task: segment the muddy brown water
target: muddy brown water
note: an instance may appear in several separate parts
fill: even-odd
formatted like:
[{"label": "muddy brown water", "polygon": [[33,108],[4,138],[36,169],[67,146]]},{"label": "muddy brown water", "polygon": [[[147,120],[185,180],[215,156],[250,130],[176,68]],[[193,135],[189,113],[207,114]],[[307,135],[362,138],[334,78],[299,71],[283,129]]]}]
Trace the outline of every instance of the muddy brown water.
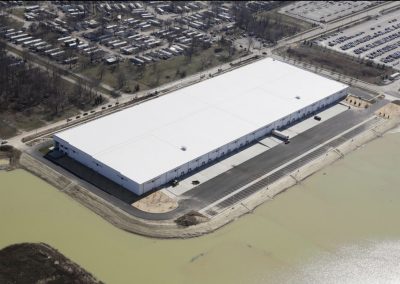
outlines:
[{"label": "muddy brown water", "polygon": [[387,135],[370,143],[316,174],[256,209],[254,213],[243,217],[212,234],[188,240],[159,240],[141,237],[117,229],[67,196],[26,171],[0,172],[0,247],[19,242],[45,242],[51,245],[107,283],[331,283],[400,283],[400,133]]}]

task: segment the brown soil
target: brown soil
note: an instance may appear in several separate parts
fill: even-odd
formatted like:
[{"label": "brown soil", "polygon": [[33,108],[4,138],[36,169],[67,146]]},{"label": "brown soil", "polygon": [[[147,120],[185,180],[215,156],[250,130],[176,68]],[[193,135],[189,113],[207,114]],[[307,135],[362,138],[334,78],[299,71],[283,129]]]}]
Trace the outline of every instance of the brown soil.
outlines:
[{"label": "brown soil", "polygon": [[131,204],[133,206],[143,211],[153,213],[163,213],[171,211],[176,208],[178,207],[178,205],[177,201],[169,197],[165,194],[160,191],[157,191]]},{"label": "brown soil", "polygon": [[372,104],[369,102],[351,95],[350,95],[346,97],[345,102],[349,105],[354,107],[363,108],[367,108]]},{"label": "brown soil", "polygon": [[400,105],[395,103],[389,103],[381,108],[375,112],[375,114],[385,118],[389,118],[393,116],[400,116]]},{"label": "brown soil", "polygon": [[9,246],[0,251],[0,283],[8,284],[15,283],[82,283],[87,284],[98,283],[102,283],[94,278],[92,275],[64,256],[56,250],[48,245],[43,243],[33,244],[35,243],[22,243]]}]

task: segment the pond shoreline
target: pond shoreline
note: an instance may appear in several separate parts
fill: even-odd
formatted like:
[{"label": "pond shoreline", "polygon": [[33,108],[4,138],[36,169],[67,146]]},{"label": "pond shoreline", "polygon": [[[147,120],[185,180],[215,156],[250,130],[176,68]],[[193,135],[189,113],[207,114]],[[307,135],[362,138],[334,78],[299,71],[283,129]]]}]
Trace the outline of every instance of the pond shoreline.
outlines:
[{"label": "pond shoreline", "polygon": [[46,165],[37,159],[26,153],[21,154],[20,165],[25,169],[48,182],[115,226],[128,232],[137,234],[149,237],[167,239],[172,238],[189,238],[196,237],[213,232],[218,229],[244,215],[252,212],[255,208],[285,191],[294,185],[327,166],[342,158],[359,147],[381,136],[386,132],[395,127],[400,123],[400,118],[395,118],[387,119],[381,124],[358,135],[349,141],[346,141],[334,149],[330,150],[323,155],[315,159],[306,165],[301,167],[291,174],[279,180],[265,188],[257,192],[241,202],[213,217],[205,222],[187,227],[177,225],[174,220],[153,221],[139,218],[131,215],[113,205],[72,180]]}]

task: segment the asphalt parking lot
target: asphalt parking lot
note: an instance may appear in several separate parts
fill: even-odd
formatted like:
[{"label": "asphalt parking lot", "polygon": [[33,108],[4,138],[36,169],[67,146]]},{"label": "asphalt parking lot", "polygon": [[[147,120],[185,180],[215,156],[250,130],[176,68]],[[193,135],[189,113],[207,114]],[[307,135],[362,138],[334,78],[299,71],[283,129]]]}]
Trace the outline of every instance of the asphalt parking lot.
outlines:
[{"label": "asphalt parking lot", "polygon": [[[289,144],[281,144],[245,162],[229,171],[222,174],[214,178],[183,194],[185,198],[179,205],[185,205],[184,208],[195,208],[196,210],[204,208],[213,203],[224,198],[237,190],[244,187],[251,182],[261,177],[267,173],[289,162],[300,155],[314,149],[328,140],[357,125],[365,121],[373,116],[373,112],[385,102],[381,100],[369,108],[358,111],[348,110],[341,113],[294,137]],[[346,140],[341,138],[334,143],[341,143]],[[365,130],[362,126],[358,131]],[[282,173],[287,175],[291,171]],[[263,187],[259,187],[254,190],[258,190]],[[230,202],[227,206],[231,206]]]},{"label": "asphalt parking lot", "polygon": [[[236,153],[202,170],[179,181],[179,184],[175,186],[170,185],[161,190],[166,194],[173,197],[182,195],[186,192],[217,176],[226,172],[265,152],[269,151],[275,147],[283,143],[283,141],[270,135],[260,140],[259,142],[252,145],[247,148]],[[348,110],[348,107],[341,104],[336,104],[318,113],[322,121],[318,121],[311,117],[299,122],[288,128],[282,131],[286,135],[288,135],[291,139],[316,126],[322,122],[334,117]],[[199,181],[197,185],[192,182],[194,181]]]},{"label": "asphalt parking lot", "polygon": [[359,24],[347,29],[324,36],[316,40],[319,45],[355,57],[367,59],[379,64],[384,64],[400,71],[400,19],[398,16],[398,10],[385,15],[381,15],[370,20]]},{"label": "asphalt parking lot", "polygon": [[283,8],[280,12],[287,14],[291,16],[299,17],[305,20],[312,22],[329,22],[360,11],[374,6],[378,4],[383,1],[296,1],[296,2]]}]

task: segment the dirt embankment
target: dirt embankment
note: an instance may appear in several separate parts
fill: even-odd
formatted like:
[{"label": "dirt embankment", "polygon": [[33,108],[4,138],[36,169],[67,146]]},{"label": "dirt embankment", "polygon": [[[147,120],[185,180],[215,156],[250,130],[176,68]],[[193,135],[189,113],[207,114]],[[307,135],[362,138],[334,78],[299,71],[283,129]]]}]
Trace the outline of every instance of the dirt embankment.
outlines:
[{"label": "dirt embankment", "polygon": [[9,246],[0,250],[0,283],[8,284],[15,283],[72,283],[93,284],[104,283],[99,281],[92,275],[81,267],[64,256],[55,249],[48,245],[43,243],[23,243]]}]

